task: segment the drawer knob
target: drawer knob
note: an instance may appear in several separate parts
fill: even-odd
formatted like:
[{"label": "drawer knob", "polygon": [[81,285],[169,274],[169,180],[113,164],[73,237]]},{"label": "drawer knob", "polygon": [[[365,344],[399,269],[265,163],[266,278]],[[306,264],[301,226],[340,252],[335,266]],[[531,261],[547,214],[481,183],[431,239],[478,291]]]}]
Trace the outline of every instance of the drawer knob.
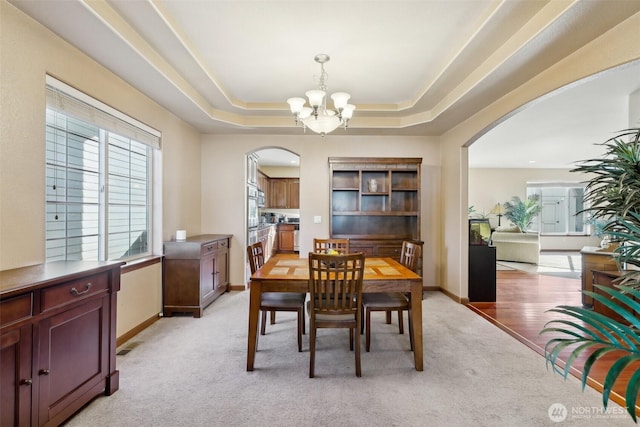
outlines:
[{"label": "drawer knob", "polygon": [[21,385],[32,385],[32,379],[25,379],[21,381]]},{"label": "drawer knob", "polygon": [[92,283],[90,282],[86,284],[85,290],[81,291],[78,291],[74,286],[70,291],[70,293],[75,296],[79,296],[80,295],[85,294],[89,291],[92,286]]},{"label": "drawer knob", "polygon": [[48,369],[42,369],[39,371],[39,375],[48,375],[50,374],[50,370]]}]

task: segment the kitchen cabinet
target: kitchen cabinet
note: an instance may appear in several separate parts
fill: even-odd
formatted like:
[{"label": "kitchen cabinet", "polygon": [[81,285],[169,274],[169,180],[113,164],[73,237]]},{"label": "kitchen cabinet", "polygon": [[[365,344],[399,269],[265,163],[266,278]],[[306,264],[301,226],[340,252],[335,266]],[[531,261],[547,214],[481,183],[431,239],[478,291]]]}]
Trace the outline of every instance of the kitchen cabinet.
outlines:
[{"label": "kitchen cabinet", "polygon": [[59,425],[99,394],[110,395],[119,389],[119,373],[116,369],[116,325],[117,293],[120,288],[120,262],[61,261],[14,269],[0,272],[0,393],[2,397],[1,426]]},{"label": "kitchen cabinet", "polygon": [[261,171],[259,169],[257,172],[258,179],[257,180],[257,185],[258,189],[264,191],[266,200],[268,200],[267,196],[269,192],[269,177]]},{"label": "kitchen cabinet", "polygon": [[288,204],[288,208],[297,209],[300,207],[299,202],[300,191],[299,190],[300,186],[299,183],[299,179],[288,179],[288,192],[287,196]]},{"label": "kitchen cabinet", "polygon": [[190,237],[183,241],[170,241],[164,242],[163,281],[163,315],[169,317],[176,313],[189,313],[198,318],[202,316],[203,310],[229,288],[229,251],[231,235],[217,235],[202,235]]},{"label": "kitchen cabinet", "polygon": [[278,226],[278,252],[293,252],[295,248],[295,229],[296,225],[292,224],[280,223]]},{"label": "kitchen cabinet", "polygon": [[420,193],[421,181],[420,172],[422,158],[329,158],[330,176],[330,238],[349,238],[351,251],[361,251],[370,256],[389,256],[399,259],[403,240],[420,241]]},{"label": "kitchen cabinet", "polygon": [[269,186],[269,208],[278,208],[299,209],[299,178],[271,178]]}]

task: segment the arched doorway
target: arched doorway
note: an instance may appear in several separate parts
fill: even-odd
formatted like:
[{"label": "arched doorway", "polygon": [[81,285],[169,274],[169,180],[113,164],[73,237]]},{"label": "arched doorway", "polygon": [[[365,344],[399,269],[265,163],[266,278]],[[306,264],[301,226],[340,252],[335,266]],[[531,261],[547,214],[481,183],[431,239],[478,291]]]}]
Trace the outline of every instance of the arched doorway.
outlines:
[{"label": "arched doorway", "polygon": [[[286,221],[299,224],[294,228],[299,228],[300,207],[299,202],[300,156],[296,153],[281,147],[264,147],[247,153],[247,204],[246,209],[247,215],[246,238],[247,246],[262,240],[267,257],[279,249],[278,223]],[[292,245],[285,250],[293,252],[297,249],[297,230],[293,230],[293,235],[289,236],[286,242]],[[246,278],[245,283],[249,281],[250,273],[247,266],[245,274]]]}]

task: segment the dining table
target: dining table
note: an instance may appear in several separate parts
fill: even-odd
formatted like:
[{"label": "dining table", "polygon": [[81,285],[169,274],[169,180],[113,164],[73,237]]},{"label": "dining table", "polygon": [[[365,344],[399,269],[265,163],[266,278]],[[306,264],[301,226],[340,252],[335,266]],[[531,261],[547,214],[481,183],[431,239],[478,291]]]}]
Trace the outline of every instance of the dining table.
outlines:
[{"label": "dining table", "polygon": [[[297,254],[276,254],[267,260],[263,266],[250,276],[250,294],[247,353],[247,371],[253,371],[257,348],[258,328],[261,294],[265,292],[309,292],[309,272],[308,259],[301,257]],[[414,363],[416,371],[423,371],[422,299],[422,277],[392,258],[386,257],[365,257],[363,284],[363,293],[403,292],[410,295],[411,317],[414,348]]]}]

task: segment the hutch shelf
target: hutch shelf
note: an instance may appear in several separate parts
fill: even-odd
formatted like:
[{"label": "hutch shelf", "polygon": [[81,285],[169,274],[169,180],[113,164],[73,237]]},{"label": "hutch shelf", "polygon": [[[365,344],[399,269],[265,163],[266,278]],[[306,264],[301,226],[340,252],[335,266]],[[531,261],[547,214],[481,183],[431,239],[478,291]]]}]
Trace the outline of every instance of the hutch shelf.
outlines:
[{"label": "hutch shelf", "polygon": [[421,158],[329,158],[330,174],[330,211],[330,233],[332,238],[349,238],[352,251],[362,251],[367,255],[399,258],[403,240],[420,241],[420,174]]}]

